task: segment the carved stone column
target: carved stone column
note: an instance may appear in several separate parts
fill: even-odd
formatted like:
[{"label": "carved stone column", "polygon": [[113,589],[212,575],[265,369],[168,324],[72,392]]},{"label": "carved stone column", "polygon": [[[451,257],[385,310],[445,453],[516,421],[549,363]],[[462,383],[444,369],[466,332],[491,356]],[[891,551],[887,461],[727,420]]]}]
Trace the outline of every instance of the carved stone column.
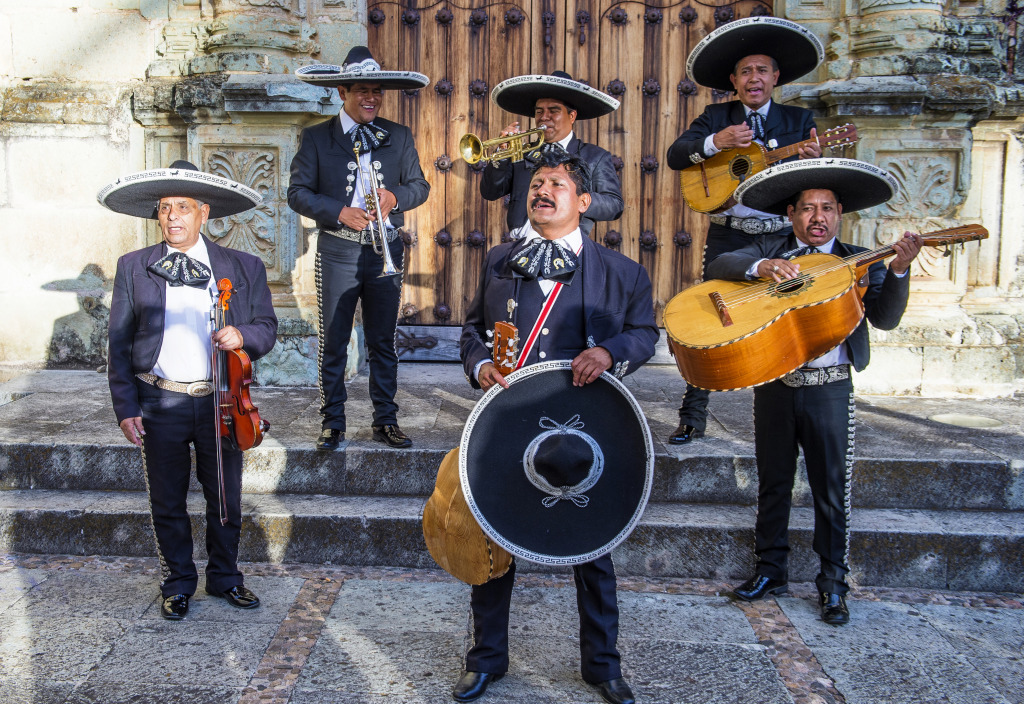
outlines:
[{"label": "carved stone column", "polygon": [[[975,127],[992,117],[1020,114],[1020,86],[1005,72],[1006,43],[997,7],[982,0],[949,4],[932,0],[862,0],[846,3],[804,0],[786,5],[787,18],[809,22],[827,43],[827,60],[816,85],[787,87],[783,98],[816,110],[820,127],[848,121],[857,124],[859,136],[855,157],[887,168],[901,184],[901,194],[886,205],[844,217],[844,239],[871,248],[892,242],[906,230],[926,232],[968,222],[982,222],[992,233],[991,239],[949,254],[926,248],[914,265],[911,302],[900,328],[890,333],[873,332],[873,364],[857,383],[861,391],[885,393],[940,393],[1005,394],[1024,389],[1024,368],[1004,343],[1024,344],[1019,325],[1009,337],[983,333],[977,316],[998,299],[1011,316],[1023,321],[1020,295],[989,286],[980,296],[979,266],[993,251],[1015,259],[1024,246],[1019,233],[1011,235],[991,219],[1018,197],[1006,192],[995,209],[989,197],[989,214],[968,201],[982,196],[973,187],[977,169],[990,167],[975,155]],[[1012,172],[1021,172],[1021,163],[999,162]],[[1008,234],[1017,241],[1006,247]]]}]

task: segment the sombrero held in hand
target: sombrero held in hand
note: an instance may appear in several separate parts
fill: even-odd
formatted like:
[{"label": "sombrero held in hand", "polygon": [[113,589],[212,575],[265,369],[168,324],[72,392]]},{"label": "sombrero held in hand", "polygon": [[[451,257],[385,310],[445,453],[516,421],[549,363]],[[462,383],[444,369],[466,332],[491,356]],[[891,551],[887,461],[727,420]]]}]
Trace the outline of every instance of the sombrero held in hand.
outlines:
[{"label": "sombrero held in hand", "polygon": [[577,112],[577,119],[583,120],[596,118],[614,111],[620,106],[619,101],[604,93],[580,81],[575,80],[565,71],[556,71],[549,75],[527,75],[514,77],[501,82],[491,92],[491,101],[505,110],[514,114],[531,117],[535,114],[536,101],[543,98],[559,100]]},{"label": "sombrero held in hand", "polygon": [[295,71],[296,77],[303,82],[327,88],[352,85],[356,83],[379,83],[383,89],[415,89],[422,88],[429,84],[429,78],[424,74],[412,71],[383,71],[366,46],[356,46],[350,50],[342,66],[327,64],[314,64],[302,67]]},{"label": "sombrero held in hand", "polygon": [[156,219],[159,200],[168,197],[186,197],[210,204],[209,218],[222,218],[251,209],[262,203],[262,195],[245,185],[217,175],[201,171],[193,164],[184,160],[177,160],[168,168],[154,169],[123,176],[102,188],[97,195],[98,202],[112,211],[141,218]]},{"label": "sombrero held in hand", "polygon": [[792,21],[774,17],[752,17],[730,22],[710,33],[694,47],[687,60],[686,73],[697,84],[719,90],[732,91],[733,87],[729,78],[739,60],[750,55],[765,55],[774,59],[779,67],[778,85],[789,83],[814,70],[824,59],[824,49],[819,39],[808,29]]},{"label": "sombrero held in hand", "polygon": [[620,381],[606,372],[594,382],[581,387],[572,386],[571,361],[552,361],[526,367],[508,376],[509,388],[493,387],[476,405],[465,426],[459,453],[461,485],[467,503],[481,529],[494,543],[515,556],[537,563],[571,565],[591,561],[611,551],[627,537],[638,524],[649,497],[653,478],[653,441],[640,406]]},{"label": "sombrero held in hand", "polygon": [[899,193],[899,185],[895,178],[884,169],[860,160],[838,158],[819,158],[794,161],[775,165],[745,180],[734,193],[734,198],[744,206],[778,215],[786,215],[788,206],[795,195],[807,189],[825,189],[835,193],[844,213],[870,208],[886,202]]}]

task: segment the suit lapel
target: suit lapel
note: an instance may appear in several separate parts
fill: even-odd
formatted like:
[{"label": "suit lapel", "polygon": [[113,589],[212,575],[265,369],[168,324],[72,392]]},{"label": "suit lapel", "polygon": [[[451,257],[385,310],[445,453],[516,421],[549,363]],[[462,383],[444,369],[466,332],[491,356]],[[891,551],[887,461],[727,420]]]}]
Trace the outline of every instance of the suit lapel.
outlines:
[{"label": "suit lapel", "polygon": [[771,138],[782,126],[782,110],[773,100],[769,108],[768,115],[765,121],[765,132],[766,138]]},{"label": "suit lapel", "polygon": [[353,160],[355,160],[355,153],[352,147],[351,139],[342,132],[340,117],[336,116],[330,121],[329,130],[332,142],[344,152]]},{"label": "suit lapel", "polygon": [[731,103],[732,106],[730,110],[730,120],[731,124],[736,125],[743,124],[746,120],[746,115],[743,104],[738,100]]},{"label": "suit lapel", "polygon": [[605,291],[607,277],[603,259],[600,254],[599,247],[588,237],[583,237],[583,253],[581,259],[581,267],[583,291],[584,324],[586,334],[589,335],[591,319],[597,310],[597,305],[605,297],[601,294]]},{"label": "suit lapel", "polygon": [[[149,267],[163,257],[166,249],[165,245],[162,243],[153,247],[149,256],[143,265],[146,269],[146,273],[150,281],[158,294],[159,309],[162,317],[166,302],[166,293],[167,281],[150,270]],[[161,316],[161,326],[163,321]]]}]

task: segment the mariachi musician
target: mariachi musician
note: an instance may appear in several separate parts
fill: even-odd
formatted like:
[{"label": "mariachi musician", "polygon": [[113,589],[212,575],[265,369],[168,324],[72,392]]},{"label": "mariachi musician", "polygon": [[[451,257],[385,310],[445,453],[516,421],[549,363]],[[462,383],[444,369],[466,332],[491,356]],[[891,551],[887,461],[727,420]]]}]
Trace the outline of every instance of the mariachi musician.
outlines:
[{"label": "mariachi musician", "polygon": [[[735,91],[737,99],[724,103],[711,103],[669,148],[666,161],[671,168],[681,170],[699,163],[724,150],[759,143],[770,149],[787,146],[816,135],[812,113],[803,108],[775,103],[772,99],[773,88],[793,81],[815,69],[825,57],[821,42],[807,29],[791,21],[773,17],[753,17],[728,23],[708,35],[693,49],[687,60],[687,73],[696,84],[724,91]],[[746,246],[759,234],[785,238],[792,230],[785,218],[741,205],[736,205],[711,217],[703,256],[703,269],[720,254]],[[679,425],[669,438],[670,444],[685,444],[705,435],[709,392],[688,384],[679,412]],[[819,157],[822,151],[816,143],[799,149],[799,158]]]},{"label": "mariachi musician", "polygon": [[[191,469],[190,444],[195,452],[197,475],[207,502],[205,591],[240,608],[257,608],[260,599],[244,585],[237,561],[241,525],[241,482],[242,452],[218,441],[215,422],[218,400],[211,379],[211,340],[221,350],[244,350],[253,361],[269,352],[275,344],[277,324],[263,262],[253,255],[216,245],[200,233],[208,217],[226,217],[253,208],[263,199],[247,186],[199,170],[187,161],[176,161],[167,169],[158,169],[122,177],[99,192],[99,202],[115,212],[159,221],[163,242],[124,255],[118,261],[110,310],[108,377],[115,415],[127,440],[141,447],[161,571],[161,614],[170,621],[185,618],[198,582],[186,499]],[[234,290],[226,315],[226,325],[213,331],[211,316],[219,278],[230,279]],[[218,478],[218,451],[222,475]]]},{"label": "mariachi musician", "polygon": [[422,172],[412,134],[406,126],[378,117],[386,90],[422,88],[430,81],[423,74],[407,71],[383,71],[365,46],[353,47],[342,66],[313,65],[300,68],[295,73],[302,81],[323,87],[336,87],[343,104],[338,116],[304,129],[291,168],[288,202],[291,209],[315,221],[319,229],[315,267],[319,310],[319,378],[321,401],[322,430],[316,445],[320,450],[337,450],[346,437],[345,378],[349,344],[357,301],[361,303],[369,372],[369,393],[373,405],[372,438],[395,448],[411,447],[412,441],[398,426],[396,401],[398,361],[395,340],[403,276],[404,246],[398,230],[404,223],[404,213],[426,202],[430,188]]},{"label": "mariachi musician", "polygon": [[[542,151],[559,148],[587,163],[591,169],[593,186],[591,205],[579,223],[584,236],[589,236],[595,220],[610,221],[620,218],[624,205],[620,182],[608,151],[595,145],[586,143],[576,137],[573,128],[576,120],[596,119],[619,108],[619,101],[577,80],[564,71],[556,71],[550,75],[524,75],[505,80],[492,89],[491,101],[507,112],[533,118],[537,129],[544,129]],[[510,196],[506,220],[512,239],[519,239],[527,222],[527,189],[531,176],[532,163],[505,159],[495,163],[490,161],[484,170],[480,184],[481,196],[490,201]],[[500,136],[509,136],[521,132],[518,120],[505,127]]]},{"label": "mariachi musician", "polygon": [[[830,351],[777,380],[754,388],[755,451],[758,471],[758,499],[755,530],[756,573],[733,591],[737,597],[749,601],[787,592],[789,547],[788,525],[799,446],[803,451],[815,514],[813,546],[821,561],[816,581],[822,620],[836,626],[850,621],[846,602],[849,541],[850,495],[855,424],[851,368],[861,372],[868,365],[870,353],[868,323],[884,331],[897,327],[908,302],[911,264],[923,244],[919,234],[909,233],[893,245],[896,255],[887,268],[879,261],[869,266],[867,289],[863,296],[864,317],[847,339]],[[787,281],[799,276],[801,266],[792,260],[803,255],[821,253],[844,258],[866,250],[838,240],[842,214],[880,205],[898,193],[898,182],[877,166],[850,159],[824,159],[780,165],[751,177],[737,191],[737,199],[748,207],[790,218],[794,231],[786,237],[760,237],[748,246],[716,258],[707,269],[711,279]]]},{"label": "mariachi musician", "polygon": [[[581,233],[580,218],[591,203],[590,169],[582,160],[558,149],[539,155],[528,188],[528,222],[523,239],[491,248],[486,257],[480,283],[468,311],[460,342],[460,355],[471,385],[487,390],[496,384],[509,388],[504,376],[494,364],[487,340],[497,321],[509,321],[518,328],[521,341],[517,365],[521,367],[552,360],[571,360],[573,386],[592,384],[607,370],[619,378],[635,370],[652,356],[659,332],[654,317],[650,279],[641,265],[592,241]],[[622,676],[617,646],[618,616],[614,568],[609,554],[574,566],[580,621],[581,670],[584,681],[596,686],[605,700],[614,704],[628,704],[634,701],[630,686]],[[462,703],[480,697],[508,668],[508,623],[515,564],[502,576],[473,588],[471,602],[474,626],[474,644],[466,656],[466,671],[454,687],[453,698]]]}]

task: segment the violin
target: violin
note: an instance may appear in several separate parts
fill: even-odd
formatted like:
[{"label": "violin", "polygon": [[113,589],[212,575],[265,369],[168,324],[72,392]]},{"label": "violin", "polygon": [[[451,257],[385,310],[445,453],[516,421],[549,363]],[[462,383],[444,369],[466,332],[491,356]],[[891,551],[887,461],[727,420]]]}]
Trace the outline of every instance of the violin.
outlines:
[{"label": "violin", "polygon": [[[213,380],[219,410],[217,424],[218,451],[222,437],[227,440],[233,448],[242,451],[258,446],[262,441],[264,433],[269,430],[269,423],[260,417],[258,409],[251,401],[249,390],[253,375],[251,359],[243,349],[221,350],[214,343],[212,360]],[[233,289],[229,279],[223,278],[218,281],[218,299],[215,309],[215,331],[225,327],[225,319]]]}]

